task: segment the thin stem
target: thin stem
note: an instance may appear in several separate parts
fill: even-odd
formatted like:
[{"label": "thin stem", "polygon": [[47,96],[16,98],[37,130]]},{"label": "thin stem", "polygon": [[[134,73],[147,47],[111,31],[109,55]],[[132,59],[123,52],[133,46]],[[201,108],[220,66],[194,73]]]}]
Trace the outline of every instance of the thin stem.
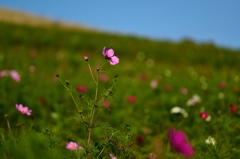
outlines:
[{"label": "thin stem", "polygon": [[13,140],[16,145],[16,142],[11,130],[10,124],[7,118],[7,124],[9,131],[10,134],[13,139]]},{"label": "thin stem", "polygon": [[72,92],[70,90],[70,95],[72,98],[78,111],[79,113],[80,111],[80,110],[76,101],[74,97],[73,96]]},{"label": "thin stem", "polygon": [[[90,125],[89,129],[88,140],[88,144],[90,144],[92,129],[93,122],[94,118],[94,115],[96,110],[96,106],[95,104],[97,100],[98,94],[98,90],[99,76],[99,69],[97,72],[97,77],[96,81],[94,78],[96,87],[95,94],[94,102],[93,104],[91,113],[89,127]],[[91,74],[92,76],[92,72],[90,69]]]},{"label": "thin stem", "polygon": [[59,80],[67,90],[68,92],[69,90],[69,93],[72,99],[73,100],[76,107],[78,111],[79,113],[80,111],[79,106],[78,105],[74,97],[73,98],[72,90],[65,85],[63,81],[59,78],[58,77]]},{"label": "thin stem", "polygon": [[95,84],[97,84],[97,82],[94,77],[92,71],[91,67],[89,63],[90,62],[87,62],[88,64],[89,69],[91,74],[91,76]]}]

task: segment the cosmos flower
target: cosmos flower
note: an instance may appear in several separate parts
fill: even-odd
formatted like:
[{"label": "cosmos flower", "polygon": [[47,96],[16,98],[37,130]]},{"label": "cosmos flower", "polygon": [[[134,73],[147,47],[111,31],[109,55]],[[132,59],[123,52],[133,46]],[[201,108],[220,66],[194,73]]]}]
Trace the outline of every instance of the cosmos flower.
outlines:
[{"label": "cosmos flower", "polygon": [[181,131],[173,129],[172,127],[170,130],[169,128],[168,135],[171,147],[173,147],[177,152],[182,154],[183,155],[187,157],[192,157],[194,155],[194,151],[191,144],[187,141],[185,133]]},{"label": "cosmos flower", "polygon": [[105,46],[103,49],[103,52],[102,52],[105,58],[105,59],[109,60],[111,65],[115,65],[119,63],[119,58],[116,56],[114,56],[114,50],[112,49],[107,50]]},{"label": "cosmos flower", "polygon": [[72,151],[73,150],[82,150],[84,149],[75,142],[71,142],[73,141],[69,142],[66,144],[66,147],[67,149]]},{"label": "cosmos flower", "polygon": [[10,75],[11,77],[15,82],[19,82],[21,80],[20,76],[18,72],[14,70],[10,70]]},{"label": "cosmos flower", "polygon": [[23,107],[23,105],[21,104],[16,104],[16,108],[19,112],[28,116],[30,116],[32,112],[32,110],[29,110],[28,107]]},{"label": "cosmos flower", "polygon": [[204,112],[200,112],[199,116],[203,119],[207,121],[210,121],[211,119],[211,117],[208,113]]}]

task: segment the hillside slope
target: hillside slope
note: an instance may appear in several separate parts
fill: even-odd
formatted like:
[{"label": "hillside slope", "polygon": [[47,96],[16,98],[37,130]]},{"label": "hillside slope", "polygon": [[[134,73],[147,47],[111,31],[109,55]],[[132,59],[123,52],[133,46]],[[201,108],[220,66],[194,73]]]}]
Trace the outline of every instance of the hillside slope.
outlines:
[{"label": "hillside slope", "polygon": [[116,52],[119,52],[121,57],[126,57],[132,59],[136,57],[139,52],[143,52],[149,58],[162,62],[178,63],[183,64],[212,65],[219,67],[235,67],[239,68],[240,52],[239,50],[232,50],[225,48],[220,48],[208,43],[201,44],[197,44],[190,40],[186,39],[178,43],[174,43],[170,41],[160,41],[137,37],[125,35],[102,32],[74,25],[52,21],[48,19],[33,16],[17,12],[0,9],[0,31],[1,29],[0,40],[1,44],[0,49],[6,49],[13,46],[24,46],[30,49],[38,49],[69,50],[74,52],[78,52],[83,50],[91,52],[96,52],[104,46],[106,46],[114,48]]}]

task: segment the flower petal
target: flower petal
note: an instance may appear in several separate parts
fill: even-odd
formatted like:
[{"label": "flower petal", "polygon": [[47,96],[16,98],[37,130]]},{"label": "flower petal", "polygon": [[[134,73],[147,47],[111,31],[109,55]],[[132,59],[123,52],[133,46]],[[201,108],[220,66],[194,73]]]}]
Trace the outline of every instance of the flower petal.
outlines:
[{"label": "flower petal", "polygon": [[111,56],[110,63],[111,65],[115,65],[119,63],[119,58],[117,56],[113,56],[112,58]]},{"label": "flower petal", "polygon": [[114,50],[112,49],[110,49],[106,51],[105,50],[106,54],[105,55],[110,58],[111,57],[114,55]]},{"label": "flower petal", "polygon": [[102,52],[105,57],[106,55],[106,47],[104,47]]}]

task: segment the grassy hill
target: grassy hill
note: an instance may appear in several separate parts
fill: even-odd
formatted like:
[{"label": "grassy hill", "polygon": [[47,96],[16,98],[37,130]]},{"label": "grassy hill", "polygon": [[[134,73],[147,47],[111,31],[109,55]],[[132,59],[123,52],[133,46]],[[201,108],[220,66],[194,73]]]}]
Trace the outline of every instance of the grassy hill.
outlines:
[{"label": "grassy hill", "polygon": [[[147,158],[151,152],[159,158],[185,158],[169,147],[169,143],[167,135],[168,129],[172,127],[185,131],[195,150],[195,158],[222,158],[240,158],[240,139],[239,132],[240,128],[238,124],[240,115],[237,108],[240,104],[239,70],[240,50],[217,47],[211,43],[198,44],[193,41],[186,39],[178,43],[169,41],[149,39],[127,35],[117,34],[61,23],[8,11],[0,10],[0,71],[6,71],[7,76],[0,73],[0,155],[4,158],[82,158],[87,151],[73,153],[65,148],[66,142],[74,140],[83,146],[91,155],[98,154],[103,158],[110,158],[109,152],[120,158]],[[92,142],[95,144],[86,144],[88,127],[81,126],[87,124],[80,115],[71,97],[74,97],[81,108],[82,114],[88,114],[90,104],[96,105],[98,119],[94,128]],[[87,63],[82,57],[88,56],[88,62],[92,65],[93,76],[97,77],[96,67],[100,67],[99,90],[98,98],[106,98],[110,105],[110,109],[102,107],[103,103],[90,100],[95,96],[96,88],[95,81],[93,81]],[[114,49],[115,54],[120,60],[119,64],[112,66],[103,58],[102,51],[104,46]],[[27,105],[32,111],[31,117],[18,113],[15,107],[17,103]],[[169,111],[176,106],[184,108],[188,113],[188,117],[184,117],[180,114],[174,115]],[[200,96],[201,100],[194,106],[187,106],[187,102],[195,95]],[[208,136],[214,137],[218,144],[215,148],[204,143]],[[9,74],[14,69],[20,74],[21,78],[18,82],[14,81]],[[209,122],[198,115],[203,111],[209,113],[213,119]],[[55,78],[58,73],[69,91]],[[79,86],[84,86],[87,91],[78,91]],[[229,109],[229,105],[236,105],[235,110]],[[24,148],[19,150],[19,146]]]}]

